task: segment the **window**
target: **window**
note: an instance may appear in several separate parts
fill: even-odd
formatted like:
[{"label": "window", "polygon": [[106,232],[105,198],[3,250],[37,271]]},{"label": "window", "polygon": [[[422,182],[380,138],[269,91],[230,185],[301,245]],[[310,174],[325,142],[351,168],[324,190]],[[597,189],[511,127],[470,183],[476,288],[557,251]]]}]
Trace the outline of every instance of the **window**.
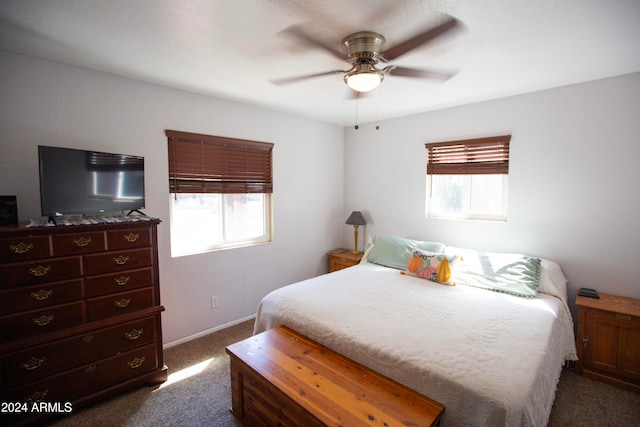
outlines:
[{"label": "window", "polygon": [[468,140],[442,142],[426,144],[427,152],[427,216],[432,217],[440,217],[466,219],[507,220],[507,200],[510,135],[496,137]]},{"label": "window", "polygon": [[172,256],[178,256],[271,241],[271,195],[273,190],[272,169],[272,152],[273,144],[167,130],[169,156],[169,183],[171,198],[171,240]]}]

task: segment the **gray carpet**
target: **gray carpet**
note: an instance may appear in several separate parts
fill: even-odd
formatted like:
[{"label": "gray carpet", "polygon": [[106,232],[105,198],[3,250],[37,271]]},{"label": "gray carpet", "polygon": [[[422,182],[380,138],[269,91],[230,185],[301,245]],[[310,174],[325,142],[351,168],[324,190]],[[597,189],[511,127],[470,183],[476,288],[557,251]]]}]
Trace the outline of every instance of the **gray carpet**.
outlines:
[{"label": "gray carpet", "polygon": [[[229,360],[225,352],[225,346],[250,336],[254,321],[248,321],[165,350],[165,362],[169,369],[170,379],[165,385],[138,389],[77,411],[72,415],[53,424],[57,427],[118,426],[154,426],[193,427],[202,426],[241,427],[228,410],[231,404],[230,393]],[[640,426],[640,395],[579,376],[568,370],[564,370],[561,377],[549,423],[549,427],[564,426]],[[195,366],[202,370],[177,381],[177,373],[187,373],[186,368]]]}]

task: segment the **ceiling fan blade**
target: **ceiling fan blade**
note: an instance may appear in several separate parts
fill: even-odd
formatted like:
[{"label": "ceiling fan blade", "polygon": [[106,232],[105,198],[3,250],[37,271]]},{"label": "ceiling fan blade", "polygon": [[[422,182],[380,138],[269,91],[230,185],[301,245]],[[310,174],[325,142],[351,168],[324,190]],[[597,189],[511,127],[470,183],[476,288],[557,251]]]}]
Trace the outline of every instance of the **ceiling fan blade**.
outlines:
[{"label": "ceiling fan blade", "polygon": [[333,56],[339,59],[344,61],[346,59],[346,55],[341,51],[335,49],[331,46],[327,44],[322,41],[317,39],[306,32],[298,25],[294,25],[283,30],[282,33],[289,34],[305,42],[310,45],[321,48],[323,50],[329,53]]},{"label": "ceiling fan blade", "polygon": [[435,79],[444,81],[452,77],[457,73],[453,72],[441,71],[418,69],[404,67],[388,66],[383,69],[383,71],[394,76],[413,77],[420,78],[424,78]]},{"label": "ceiling fan blade", "polygon": [[404,41],[386,50],[383,54],[384,60],[388,61],[393,60],[406,53],[430,41],[455,28],[459,25],[459,21],[453,17],[449,17],[449,19],[441,24]]},{"label": "ceiling fan blade", "polygon": [[290,77],[277,79],[268,80],[275,85],[283,85],[297,82],[303,80],[308,79],[330,75],[339,73],[342,74],[346,72],[342,70],[334,70],[330,71],[311,74]]}]

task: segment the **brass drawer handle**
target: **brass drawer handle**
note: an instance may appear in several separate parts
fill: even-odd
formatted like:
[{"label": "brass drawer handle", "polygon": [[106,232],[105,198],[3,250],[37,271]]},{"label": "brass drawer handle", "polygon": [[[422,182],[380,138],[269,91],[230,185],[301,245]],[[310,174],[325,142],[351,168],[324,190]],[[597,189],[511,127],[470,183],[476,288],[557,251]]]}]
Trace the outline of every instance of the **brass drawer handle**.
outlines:
[{"label": "brass drawer handle", "polygon": [[125,333],[125,337],[130,340],[134,340],[137,339],[142,336],[143,332],[143,329],[137,330],[139,329],[133,329],[133,330],[127,333]]},{"label": "brass drawer handle", "polygon": [[53,315],[43,315],[39,318],[34,318],[32,323],[38,326],[45,326],[49,324],[53,321],[54,317]]},{"label": "brass drawer handle", "polygon": [[130,298],[125,298],[118,300],[114,301],[115,306],[121,308],[127,307],[130,304],[131,300]]},{"label": "brass drawer handle", "polygon": [[30,403],[38,403],[42,401],[49,393],[48,389],[43,390],[45,391],[36,391],[30,396],[25,397],[23,401]]},{"label": "brass drawer handle", "polygon": [[94,337],[94,336],[89,334],[83,337],[82,336],[82,341],[86,343],[91,343],[93,341]]},{"label": "brass drawer handle", "polygon": [[132,360],[133,361],[127,362],[127,366],[132,369],[135,369],[141,367],[145,361],[145,359],[144,357],[140,357],[140,358],[137,357]]},{"label": "brass drawer handle", "polygon": [[30,371],[38,368],[42,366],[46,360],[46,356],[42,356],[40,357],[33,357],[29,360],[21,364],[21,367],[26,370]]},{"label": "brass drawer handle", "polygon": [[31,294],[31,298],[40,301],[48,299],[53,293],[53,290],[46,290],[42,289],[37,292],[32,292]]},{"label": "brass drawer handle", "polygon": [[11,251],[17,254],[23,254],[28,252],[33,248],[33,244],[26,244],[22,242],[21,242],[16,245],[10,245],[9,247]]},{"label": "brass drawer handle", "polygon": [[73,239],[73,243],[78,247],[85,247],[89,245],[92,241],[92,239],[90,238],[80,237],[77,239]]},{"label": "brass drawer handle", "polygon": [[119,257],[115,258],[113,258],[114,263],[118,264],[119,265],[124,265],[129,259],[129,257],[127,256],[120,255]]},{"label": "brass drawer handle", "polygon": [[114,280],[115,284],[119,286],[123,286],[127,284],[130,280],[130,277],[128,276],[120,276],[119,278],[115,278]]},{"label": "brass drawer handle", "polygon": [[96,365],[91,365],[84,369],[84,372],[88,374],[89,374],[93,373],[96,369]]},{"label": "brass drawer handle", "polygon": [[45,266],[39,265],[38,267],[29,269],[29,273],[34,276],[38,277],[43,276],[47,274],[51,271],[51,266]]},{"label": "brass drawer handle", "polygon": [[123,236],[124,240],[125,240],[130,243],[136,242],[138,240],[139,236],[139,234],[129,233],[131,234],[125,235]]},{"label": "brass drawer handle", "polygon": [[624,320],[631,320],[631,316],[629,315],[622,314],[620,313],[616,313],[615,316],[617,319]]}]

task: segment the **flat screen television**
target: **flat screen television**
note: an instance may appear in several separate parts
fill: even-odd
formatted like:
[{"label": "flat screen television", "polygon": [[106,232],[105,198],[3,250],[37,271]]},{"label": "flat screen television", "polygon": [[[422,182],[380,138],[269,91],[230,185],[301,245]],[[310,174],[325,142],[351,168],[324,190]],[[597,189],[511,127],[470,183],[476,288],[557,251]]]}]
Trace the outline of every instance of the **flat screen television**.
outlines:
[{"label": "flat screen television", "polygon": [[105,213],[119,211],[136,211],[145,207],[144,178],[144,157],[138,156],[45,146],[38,146],[41,205],[42,216],[53,218],[68,214]]}]

